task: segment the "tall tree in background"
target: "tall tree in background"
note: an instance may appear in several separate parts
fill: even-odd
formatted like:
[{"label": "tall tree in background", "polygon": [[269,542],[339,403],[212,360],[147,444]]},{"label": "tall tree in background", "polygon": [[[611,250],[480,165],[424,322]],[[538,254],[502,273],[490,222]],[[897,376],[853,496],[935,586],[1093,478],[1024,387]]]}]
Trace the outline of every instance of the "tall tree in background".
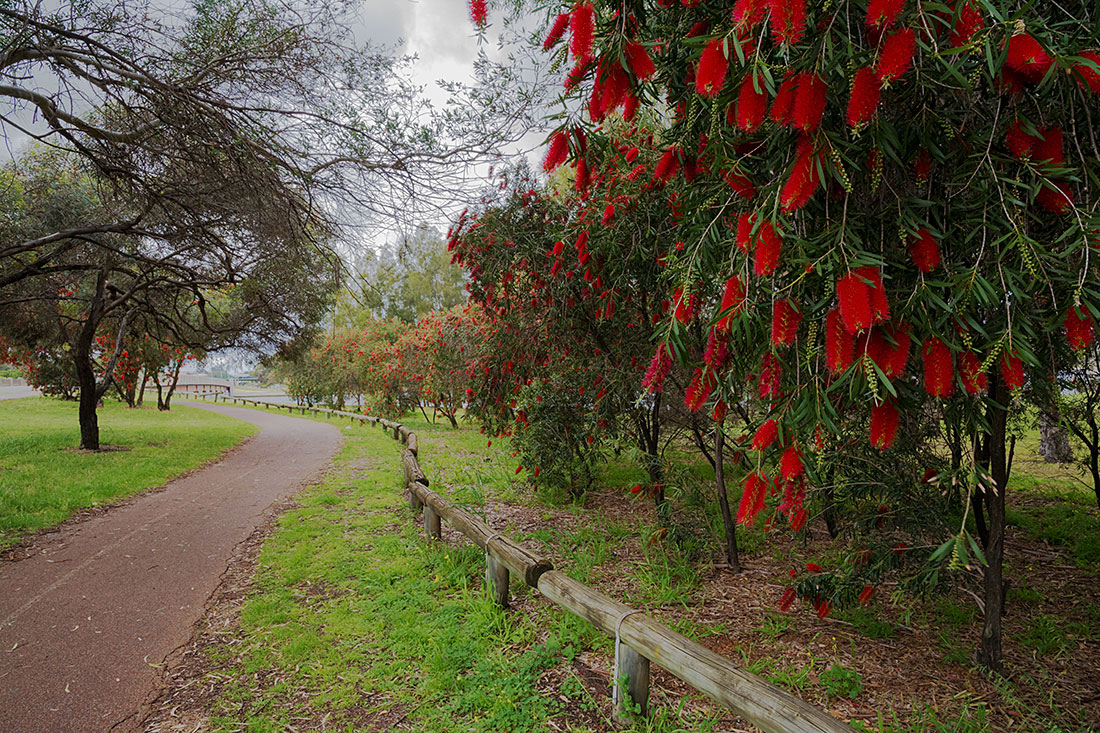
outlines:
[{"label": "tall tree in background", "polygon": [[[53,302],[52,312],[65,313],[81,391],[81,445],[92,450],[99,447],[95,405],[108,388],[126,330],[139,313],[182,324],[194,322],[235,345],[271,350],[318,321],[340,269],[333,242],[345,223],[333,212],[355,211],[355,224],[389,213],[399,221],[432,210],[462,187],[467,166],[493,156],[496,145],[512,137],[526,110],[525,85],[480,63],[484,84],[473,90],[452,85],[453,103],[435,113],[403,75],[406,62],[354,45],[343,14],[349,7],[306,2],[251,0],[191,3],[166,16],[145,0],[91,1],[50,9],[41,3],[18,0],[0,8],[0,131],[6,138],[20,134],[58,151],[47,166],[60,174],[57,189],[79,189],[81,212],[46,207],[55,218],[39,216],[42,208],[24,207],[0,229],[0,304],[6,324],[30,318],[37,304]],[[25,192],[50,188],[33,164],[21,157],[7,173]],[[117,328],[113,355],[95,353],[94,335],[108,318]],[[92,361],[105,362],[97,377]]]}]

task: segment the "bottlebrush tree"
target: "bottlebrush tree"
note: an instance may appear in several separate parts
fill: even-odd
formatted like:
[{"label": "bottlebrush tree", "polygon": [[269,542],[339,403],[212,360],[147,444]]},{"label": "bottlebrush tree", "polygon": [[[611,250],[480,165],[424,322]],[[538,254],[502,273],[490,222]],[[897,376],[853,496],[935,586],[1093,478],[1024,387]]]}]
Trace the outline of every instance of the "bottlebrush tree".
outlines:
[{"label": "bottlebrush tree", "polygon": [[430,405],[435,413],[441,414],[457,429],[457,416],[465,401],[470,361],[477,359],[490,332],[482,308],[470,303],[442,311],[433,311],[421,317],[413,328],[402,334],[394,345],[395,368],[417,384],[422,410],[424,405]]},{"label": "bottlebrush tree", "polygon": [[[732,298],[697,300],[734,359],[718,368],[701,361],[695,401],[709,405],[750,385],[764,407],[758,421],[776,420],[776,438],[756,451],[761,469],[749,475],[749,516],[778,502],[780,514],[795,522],[803,493],[821,485],[843,424],[857,414],[869,417],[865,440],[887,462],[908,416],[934,409],[958,414],[977,445],[964,469],[973,504],[987,528],[984,550],[985,623],[978,659],[993,670],[1001,668],[1002,563],[1008,463],[1005,425],[1009,406],[1028,386],[1049,383],[1073,350],[1089,346],[1100,301],[1096,272],[1100,155],[1092,121],[1100,118],[1100,10],[1085,3],[1029,3],[1022,0],[877,0],[837,3],[773,0],[664,2],[656,5],[582,0],[557,8],[570,19],[545,46],[572,67],[566,82],[568,118],[550,145],[554,162],[569,161],[581,191],[621,153],[618,130],[602,125],[614,112],[629,122],[645,111],[670,122],[651,145],[636,141],[640,159],[660,161],[639,174],[655,184],[676,186],[681,217],[657,232],[669,245],[663,291],[679,287],[688,301],[737,277]],[[511,262],[512,245],[488,228],[466,234],[460,254],[475,267],[475,293],[493,305],[485,286],[504,277],[493,258]],[[688,325],[673,310],[660,325],[658,348],[675,360],[692,358]],[[615,213],[635,207],[642,195],[626,177],[606,178],[588,201],[614,202]],[[540,299],[553,257],[530,249],[526,256],[539,279],[518,279]],[[978,546],[963,533],[936,553],[962,565]],[[632,232],[620,232],[605,267],[630,251]],[[837,600],[814,591],[818,608]],[[564,260],[560,270],[583,271]],[[601,212],[586,206],[589,221]]]},{"label": "bottlebrush tree", "polygon": [[[449,236],[454,261],[469,269],[471,301],[482,304],[493,330],[480,357],[470,365],[470,405],[492,434],[512,434],[536,483],[584,491],[599,449],[625,436],[646,459],[652,493],[659,508],[664,506],[664,485],[661,465],[662,429],[668,408],[665,392],[673,392],[673,404],[682,401],[675,378],[643,384],[652,352],[651,329],[673,305],[662,273],[678,245],[673,235],[683,214],[674,188],[651,184],[651,176],[660,156],[649,131],[619,126],[620,135],[609,135],[596,165],[580,168],[566,192],[535,186],[524,170],[509,172],[495,196],[485,198],[477,211],[460,219]],[[585,134],[572,129],[554,136],[545,166],[550,169],[572,150],[585,149]]]}]

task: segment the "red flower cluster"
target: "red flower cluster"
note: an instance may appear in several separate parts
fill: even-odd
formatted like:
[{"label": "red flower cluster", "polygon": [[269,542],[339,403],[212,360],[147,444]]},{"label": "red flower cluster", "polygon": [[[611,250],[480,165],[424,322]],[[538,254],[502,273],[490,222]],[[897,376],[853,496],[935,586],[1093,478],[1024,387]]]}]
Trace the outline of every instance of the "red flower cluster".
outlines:
[{"label": "red flower cluster", "polygon": [[1067,340],[1072,348],[1080,350],[1088,347],[1093,337],[1093,323],[1091,315],[1083,306],[1074,306],[1068,310],[1065,316],[1064,324]]},{"label": "red flower cluster", "polygon": [[988,375],[982,370],[980,357],[976,354],[969,351],[960,355],[958,363],[960,376],[964,389],[968,395],[975,395],[984,393],[988,387]]},{"label": "red flower cluster", "polygon": [[880,31],[893,25],[904,5],[905,0],[870,0],[867,9],[866,24],[870,30]]},{"label": "red flower cluster", "polygon": [[570,13],[560,13],[556,18],[543,44],[543,50],[547,51],[558,43],[568,28],[570,23]]},{"label": "red flower cluster", "polygon": [[739,505],[737,517],[738,522],[747,525],[751,524],[756,517],[764,508],[766,499],[771,483],[767,476],[760,472],[753,472],[748,475],[745,481],[743,493]]},{"label": "red flower cluster", "polygon": [[1089,50],[1081,52],[1077,55],[1087,61],[1074,64],[1073,70],[1078,76],[1078,82],[1083,89],[1086,89],[1095,94],[1100,94],[1100,52]]},{"label": "red flower cluster", "polygon": [[886,377],[893,378],[903,373],[908,360],[910,345],[909,327],[903,323],[895,327],[890,325],[875,328],[870,331],[866,343],[866,352]]},{"label": "red flower cluster", "polygon": [[892,446],[895,440],[900,417],[897,407],[894,403],[887,401],[880,405],[872,407],[869,434],[870,441],[873,446],[881,450],[885,450]]},{"label": "red flower cluster", "polygon": [[487,18],[487,0],[470,0],[469,6],[471,17],[474,23],[479,26],[483,26],[486,22]]},{"label": "red flower cluster", "polygon": [[1052,60],[1043,47],[1035,38],[1026,33],[1020,33],[1009,38],[1007,42],[1007,54],[1005,62],[1006,67],[1027,82],[1035,83],[1040,81],[1053,64]]},{"label": "red flower cluster", "polygon": [[563,131],[558,131],[551,138],[547,152],[543,162],[543,169],[548,173],[552,172],[566,160],[569,154],[568,135]]},{"label": "red flower cluster", "polygon": [[570,49],[573,59],[579,64],[584,64],[592,61],[592,49],[595,27],[595,8],[588,2],[580,2],[574,8],[571,14],[569,23],[571,35],[570,42]]},{"label": "red flower cluster", "polygon": [[664,382],[671,369],[672,363],[669,353],[665,344],[661,343],[658,347],[643,379],[642,384],[646,391],[652,393],[660,392]]},{"label": "red flower cluster", "polygon": [[802,315],[795,305],[788,299],[781,299],[776,301],[773,307],[771,334],[771,341],[773,345],[786,345],[794,342]]},{"label": "red flower cluster", "polygon": [[757,451],[763,451],[770,447],[778,438],[778,422],[772,418],[762,423],[755,433],[751,444],[753,449]]},{"label": "red flower cluster", "polygon": [[881,97],[881,85],[872,69],[868,68],[861,68],[856,72],[853,82],[847,114],[847,119],[849,126],[856,127],[871,120],[875,113]]},{"label": "red flower cluster", "polygon": [[759,276],[768,276],[776,270],[780,257],[782,241],[770,221],[764,219],[758,228],[755,240],[754,265],[754,273]]},{"label": "red flower cluster", "polygon": [[713,97],[718,95],[724,85],[729,65],[728,61],[723,50],[723,41],[720,37],[707,44],[702,53],[699,61],[695,79],[696,92],[704,97]]},{"label": "red flower cluster", "polygon": [[746,299],[745,289],[739,277],[734,275],[727,280],[718,313],[723,314],[715,327],[720,331],[728,333],[730,329],[730,319],[735,317],[742,312]]},{"label": "red flower cluster", "polygon": [[830,311],[826,318],[826,334],[825,338],[826,354],[826,366],[828,370],[836,374],[841,373],[851,366],[855,357],[855,342],[853,334],[846,329],[839,306]]},{"label": "red flower cluster", "polygon": [[1013,353],[1006,353],[1001,360],[1001,366],[1002,376],[1009,389],[1013,391],[1023,386],[1025,381],[1025,374],[1022,361],[1020,357]]},{"label": "red flower cluster", "polygon": [[763,358],[758,383],[758,392],[761,399],[777,398],[781,396],[780,387],[782,371],[782,364],[774,354],[768,351]]},{"label": "red flower cluster", "polygon": [[911,240],[909,247],[909,251],[915,265],[920,272],[928,273],[938,267],[941,261],[941,255],[938,243],[931,233],[924,229],[919,229]]},{"label": "red flower cluster", "polygon": [[652,77],[657,70],[644,45],[635,41],[629,41],[626,45],[624,51],[633,73],[637,79],[644,81]]},{"label": "red flower cluster", "polygon": [[886,84],[898,79],[906,73],[911,65],[915,47],[915,32],[910,28],[904,28],[893,33],[885,39],[880,57],[875,69],[876,76],[880,83]]},{"label": "red flower cluster", "polygon": [[780,195],[781,210],[788,213],[800,209],[806,205],[817,190],[820,184],[817,168],[820,157],[813,154],[813,145],[809,137],[805,134],[800,137],[796,147],[796,158],[787,181],[784,186]]},{"label": "red flower cluster", "polygon": [[752,132],[759,128],[765,117],[769,98],[762,77],[751,72],[744,77],[741,85],[737,103],[735,123],[743,131]]},{"label": "red flower cluster", "polygon": [[840,313],[845,328],[851,335],[870,328],[873,324],[887,322],[890,316],[889,305],[880,273],[875,267],[862,267],[848,273],[837,282],[836,289]]},{"label": "red flower cluster", "polygon": [[780,474],[788,481],[793,481],[804,473],[804,468],[801,453],[794,445],[790,445],[783,453],[780,459],[779,466]]},{"label": "red flower cluster", "polygon": [[769,0],[771,33],[775,43],[794,45],[800,42],[804,35],[806,27],[806,15],[805,0]]},{"label": "red flower cluster", "polygon": [[960,47],[969,43],[976,32],[984,28],[984,18],[970,0],[966,0],[952,29],[950,40],[953,47]]},{"label": "red flower cluster", "polygon": [[954,366],[951,351],[939,338],[932,337],[925,341],[923,348],[924,382],[926,391],[934,397],[948,397],[954,392]]}]

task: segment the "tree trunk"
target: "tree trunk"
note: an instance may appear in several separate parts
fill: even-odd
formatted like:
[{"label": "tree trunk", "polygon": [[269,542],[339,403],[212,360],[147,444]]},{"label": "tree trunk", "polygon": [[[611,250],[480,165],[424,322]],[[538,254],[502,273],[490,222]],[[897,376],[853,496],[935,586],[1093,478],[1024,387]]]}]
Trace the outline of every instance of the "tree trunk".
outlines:
[{"label": "tree trunk", "polygon": [[983,498],[988,511],[988,526],[989,538],[985,551],[987,563],[984,573],[984,624],[977,656],[978,663],[994,673],[1003,673],[1002,638],[1002,620],[1005,598],[1005,587],[1003,575],[1006,494],[1009,468],[1006,446],[1007,406],[1011,398],[998,370],[992,370],[990,395],[991,399],[987,414],[989,427],[987,442],[989,466],[993,487]]},{"label": "tree trunk", "polygon": [[1039,419],[1040,439],[1039,452],[1047,462],[1066,463],[1073,461],[1073,455],[1069,440],[1068,431],[1062,423],[1056,406],[1048,406],[1041,410]]},{"label": "tree trunk", "polygon": [[79,400],[78,417],[80,429],[80,449],[94,451],[100,450],[100,442],[97,409],[99,398],[94,370],[91,362],[90,349],[77,345],[74,356],[77,378],[79,385]]},{"label": "tree trunk", "polygon": [[167,390],[163,405],[163,410],[166,411],[170,410],[170,403],[175,390],[178,384],[179,376],[183,361],[182,360],[178,360],[172,374],[172,379]]},{"label": "tree trunk", "polygon": [[731,514],[724,477],[724,430],[721,422],[715,422],[715,464],[716,486],[725,533],[727,562],[733,572],[741,572],[736,536],[736,526]]},{"label": "tree trunk", "polygon": [[146,387],[149,377],[147,371],[143,370],[141,385],[136,401],[136,406],[138,407],[142,406]]},{"label": "tree trunk", "polygon": [[152,378],[157,390],[157,407],[158,411],[163,411],[166,409],[164,405],[163,387],[159,377],[159,370],[153,372]]}]

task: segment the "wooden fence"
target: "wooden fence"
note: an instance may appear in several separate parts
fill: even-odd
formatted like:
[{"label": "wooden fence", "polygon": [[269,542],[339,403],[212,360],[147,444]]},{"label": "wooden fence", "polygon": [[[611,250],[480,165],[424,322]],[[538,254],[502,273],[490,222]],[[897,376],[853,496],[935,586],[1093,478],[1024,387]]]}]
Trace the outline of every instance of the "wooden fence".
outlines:
[{"label": "wooden fence", "polygon": [[615,639],[615,670],[612,681],[613,711],[616,719],[625,722],[636,708],[645,714],[648,704],[651,661],[725,706],[756,727],[769,733],[852,732],[852,728],[816,707],[749,672],[703,646],[666,627],[638,609],[633,609],[553,569],[549,560],[536,555],[430,489],[430,483],[418,463],[418,440],[416,434],[401,424],[381,418],[322,408],[311,408],[239,398],[214,399],[268,407],[322,413],[379,425],[403,445],[404,486],[411,510],[422,511],[424,531],[430,540],[441,540],[441,522],[448,523],[486,553],[486,584],[498,605],[508,606],[510,575],[514,574],[555,604],[584,619]]}]

